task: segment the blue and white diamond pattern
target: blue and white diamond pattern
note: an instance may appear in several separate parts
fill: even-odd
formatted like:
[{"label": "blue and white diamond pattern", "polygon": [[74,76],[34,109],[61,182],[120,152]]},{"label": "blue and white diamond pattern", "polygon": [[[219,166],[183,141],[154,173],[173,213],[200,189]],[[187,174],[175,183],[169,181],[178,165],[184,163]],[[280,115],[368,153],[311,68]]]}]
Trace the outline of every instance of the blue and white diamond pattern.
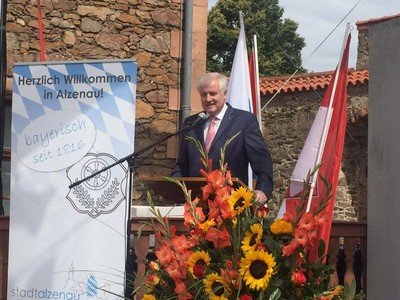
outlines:
[{"label": "blue and white diamond pattern", "polygon": [[87,289],[87,295],[88,297],[92,297],[96,295],[97,293],[97,282],[96,278],[92,275],[90,275],[87,281],[87,285],[86,283]]},{"label": "blue and white diamond pattern", "polygon": [[[106,61],[105,62],[48,64],[41,65],[37,64],[20,66],[16,69],[18,73],[14,75],[13,116],[16,121],[13,126],[14,133],[18,134],[31,122],[47,112],[55,110],[73,110],[87,115],[94,123],[97,131],[102,134],[97,134],[96,144],[110,144],[112,149],[105,150],[117,157],[123,157],[133,152],[135,113],[135,102],[136,86],[136,65],[129,61],[112,62]],[[21,77],[34,78],[49,78],[53,77],[64,78],[75,74],[100,78],[104,76],[125,76],[132,81],[113,83],[108,82],[96,83],[67,83],[64,79],[59,83],[44,85],[35,85],[33,89],[32,85],[19,85],[18,83]],[[103,98],[93,99],[44,99],[43,94],[47,92],[56,95],[60,90],[73,91],[103,91]]]}]

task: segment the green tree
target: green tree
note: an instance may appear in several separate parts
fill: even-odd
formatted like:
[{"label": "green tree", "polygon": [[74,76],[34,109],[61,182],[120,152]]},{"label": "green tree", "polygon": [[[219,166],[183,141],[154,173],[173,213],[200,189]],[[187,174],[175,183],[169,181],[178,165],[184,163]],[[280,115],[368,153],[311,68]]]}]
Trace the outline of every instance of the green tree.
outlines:
[{"label": "green tree", "polygon": [[208,16],[207,47],[207,70],[229,74],[232,66],[235,50],[240,28],[239,19],[239,11],[243,12],[244,24],[248,49],[251,49],[251,44],[253,39],[253,35],[257,35],[259,72],[261,76],[274,76],[291,74],[300,67],[299,73],[307,72],[302,66],[301,51],[305,44],[304,39],[296,31],[299,25],[292,20],[282,18],[284,10],[278,4],[278,0],[219,0],[216,4],[210,11]]}]

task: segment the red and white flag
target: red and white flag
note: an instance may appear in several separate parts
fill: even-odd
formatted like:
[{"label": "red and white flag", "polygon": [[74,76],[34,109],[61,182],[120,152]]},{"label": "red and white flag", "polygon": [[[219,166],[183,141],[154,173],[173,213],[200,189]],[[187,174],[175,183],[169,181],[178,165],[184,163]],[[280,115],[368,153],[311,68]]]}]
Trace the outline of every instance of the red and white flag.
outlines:
[{"label": "red and white flag", "polygon": [[340,60],[337,68],[333,74],[331,81],[325,94],[292,175],[291,180],[286,199],[283,202],[277,217],[282,217],[286,211],[296,216],[297,207],[302,203],[300,197],[303,191],[303,183],[307,176],[308,172],[313,171],[318,164],[322,164],[315,174],[311,178],[309,183],[310,191],[310,195],[307,199],[308,202],[306,211],[313,211],[318,208],[321,201],[325,198],[327,189],[319,175],[323,176],[332,186],[331,191],[332,195],[325,210],[327,213],[327,222],[323,224],[320,228],[317,241],[323,238],[327,250],[328,246],[332,222],[335,199],[343,150],[346,125],[347,89],[347,81],[349,50],[351,35],[347,29]]}]

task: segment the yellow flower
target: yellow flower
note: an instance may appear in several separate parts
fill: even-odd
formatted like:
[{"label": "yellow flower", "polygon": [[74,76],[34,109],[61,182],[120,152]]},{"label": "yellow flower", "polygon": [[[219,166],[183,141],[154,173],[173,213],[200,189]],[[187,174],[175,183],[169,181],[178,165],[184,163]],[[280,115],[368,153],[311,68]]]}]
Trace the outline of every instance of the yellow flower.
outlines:
[{"label": "yellow flower", "polygon": [[208,295],[210,300],[228,300],[231,293],[229,286],[224,280],[221,276],[216,273],[214,273],[207,275],[207,276],[204,280],[204,284],[205,290]]},{"label": "yellow flower", "polygon": [[293,230],[292,224],[282,219],[277,219],[271,224],[270,228],[271,232],[275,235],[287,234],[291,234]]},{"label": "yellow flower", "polygon": [[344,295],[344,287],[341,285],[337,285],[335,288],[329,291],[327,291],[321,294],[323,295],[327,298],[331,299],[335,296],[336,296],[340,297]]},{"label": "yellow flower", "polygon": [[261,242],[261,240],[263,233],[262,225],[258,223],[256,223],[250,226],[250,231],[245,232],[245,236],[242,241],[242,244],[241,248],[243,252],[249,251],[250,250],[254,250],[257,244]]},{"label": "yellow flower", "polygon": [[274,267],[277,266],[273,256],[267,252],[263,250],[253,251],[252,250],[245,253],[245,257],[241,258],[239,271],[243,278],[245,284],[254,290],[266,290],[269,284],[269,280],[274,273]]},{"label": "yellow flower", "polygon": [[150,261],[148,264],[149,271],[150,270],[159,271],[160,269],[160,265],[155,261]]},{"label": "yellow flower", "polygon": [[188,267],[189,271],[193,274],[193,276],[197,278],[201,277],[205,274],[205,270],[207,266],[211,261],[211,259],[208,253],[204,251],[196,251],[189,257],[188,262]]},{"label": "yellow flower", "polygon": [[156,299],[153,295],[149,294],[144,294],[142,298],[142,300],[156,300]]},{"label": "yellow flower", "polygon": [[231,208],[232,214],[232,218],[236,217],[242,213],[245,209],[251,206],[251,200],[253,196],[253,192],[247,188],[243,187],[239,187],[239,188],[232,192],[231,196],[229,197],[228,202]]},{"label": "yellow flower", "polygon": [[147,283],[150,288],[153,286],[155,286],[159,284],[161,280],[161,279],[157,274],[153,273],[152,273],[147,276]]},{"label": "yellow flower", "polygon": [[208,220],[204,222],[199,224],[198,226],[203,232],[207,232],[211,226],[212,227],[216,225],[216,224],[214,220]]},{"label": "yellow flower", "polygon": [[334,295],[343,296],[344,292],[344,286],[340,285],[339,285],[335,287],[333,293]]}]

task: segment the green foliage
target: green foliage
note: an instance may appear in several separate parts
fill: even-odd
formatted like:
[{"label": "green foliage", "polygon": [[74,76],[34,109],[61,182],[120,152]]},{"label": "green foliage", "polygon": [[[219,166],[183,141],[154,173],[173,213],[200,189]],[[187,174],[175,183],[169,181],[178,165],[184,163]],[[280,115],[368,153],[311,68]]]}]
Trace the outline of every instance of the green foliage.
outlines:
[{"label": "green foliage", "polygon": [[363,293],[356,293],[356,283],[354,278],[351,283],[352,284],[348,284],[346,281],[344,288],[344,299],[349,300],[347,299],[358,300],[366,299],[366,295]]},{"label": "green foliage", "polygon": [[[282,18],[284,10],[278,4],[278,0],[219,0],[209,13],[208,20],[207,43],[207,70],[223,73],[229,75],[233,61],[240,28],[239,19],[239,11],[243,11],[244,24],[248,49],[250,49],[254,34],[257,36],[259,69],[260,76],[274,76],[292,74],[296,69],[302,65],[301,54],[301,50],[305,45],[304,38],[300,37],[296,32],[298,24],[291,20]],[[305,72],[305,69],[300,68],[299,72]]]}]

